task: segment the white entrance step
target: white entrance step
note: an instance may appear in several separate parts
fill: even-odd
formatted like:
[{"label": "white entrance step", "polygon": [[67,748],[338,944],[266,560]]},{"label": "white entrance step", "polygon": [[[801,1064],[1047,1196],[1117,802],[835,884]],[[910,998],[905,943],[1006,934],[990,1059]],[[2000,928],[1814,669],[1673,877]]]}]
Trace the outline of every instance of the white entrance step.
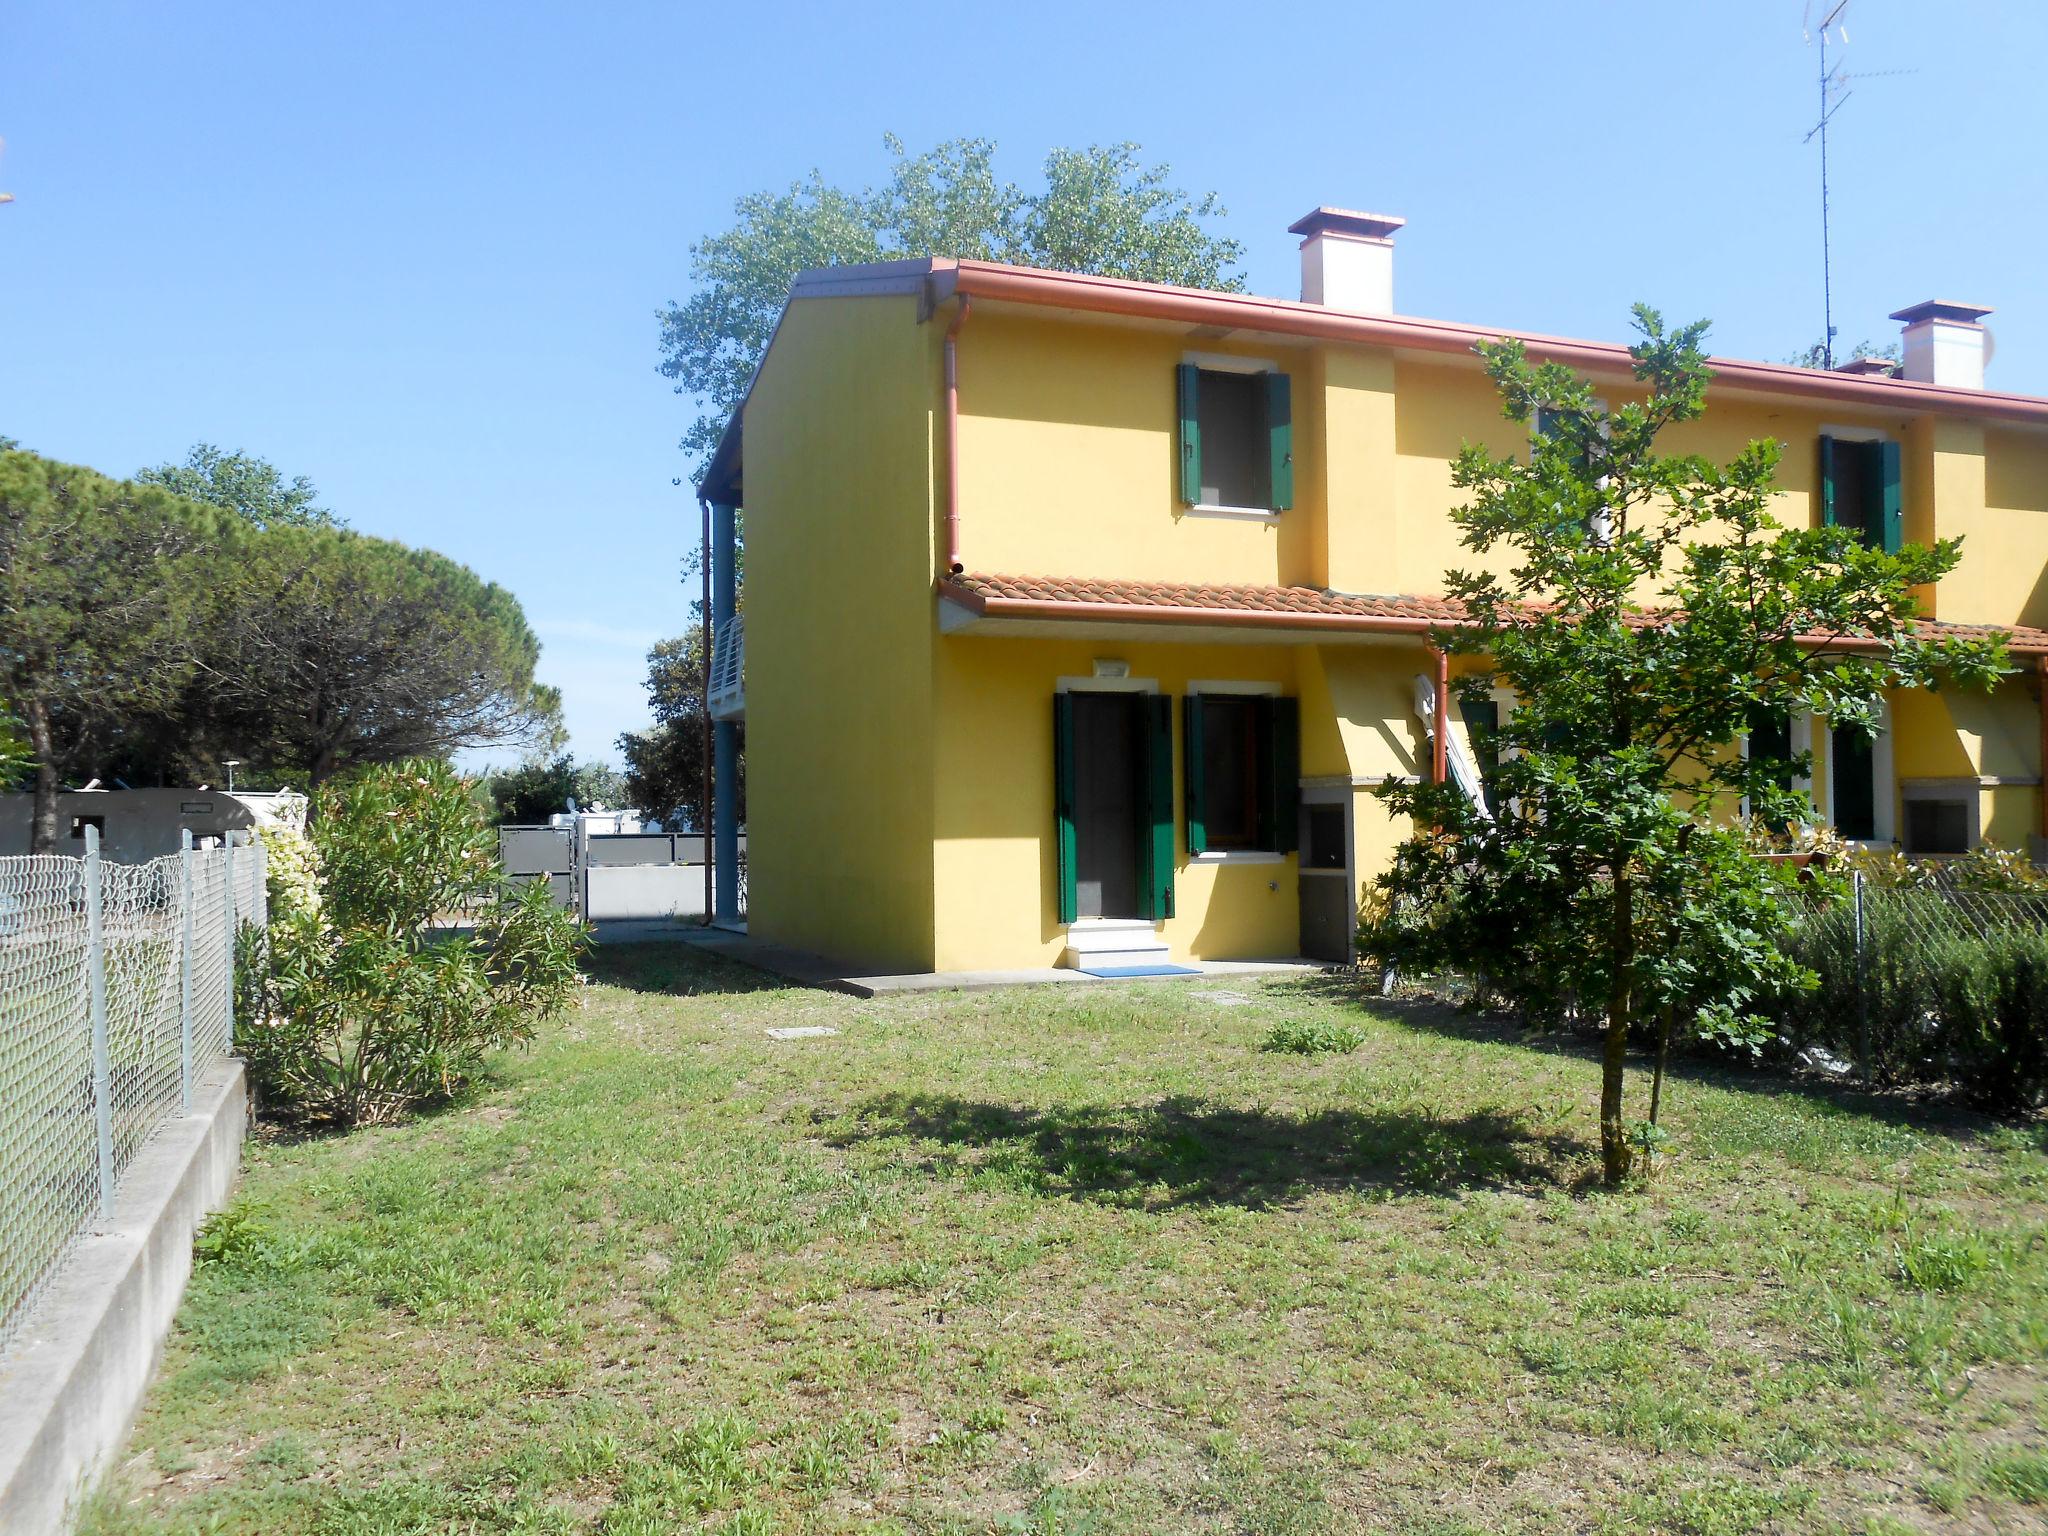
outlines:
[{"label": "white entrance step", "polygon": [[1164,965],[1170,963],[1169,948],[1150,919],[1083,919],[1068,926],[1067,945],[1058,963],[1064,968],[1094,969]]}]

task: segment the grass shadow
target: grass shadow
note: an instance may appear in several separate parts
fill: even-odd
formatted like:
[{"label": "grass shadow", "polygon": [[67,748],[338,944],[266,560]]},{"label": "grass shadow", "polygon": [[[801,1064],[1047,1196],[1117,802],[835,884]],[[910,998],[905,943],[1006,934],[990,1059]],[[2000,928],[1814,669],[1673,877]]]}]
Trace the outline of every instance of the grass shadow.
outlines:
[{"label": "grass shadow", "polygon": [[861,1102],[831,1138],[838,1145],[903,1137],[938,1144],[940,1159],[1038,1192],[1147,1208],[1228,1205],[1257,1210],[1292,1203],[1314,1192],[1336,1190],[1421,1193],[1563,1184],[1569,1180],[1591,1150],[1572,1136],[1533,1132],[1512,1117],[1490,1112],[1442,1117],[1413,1112],[1326,1109],[1300,1115],[1185,1096],[1139,1105],[1082,1104],[1036,1108],[928,1094],[885,1094]]},{"label": "grass shadow", "polygon": [[687,940],[654,940],[629,944],[593,945],[583,956],[582,969],[591,980],[628,990],[674,996],[722,995],[787,990],[793,983],[724,957]]},{"label": "grass shadow", "polygon": [[[1896,1127],[1970,1141],[2012,1123],[1970,1108],[1949,1096],[1923,1087],[1881,1090],[1772,1061],[1719,1060],[1688,1050],[1675,1040],[1667,1074],[1676,1080],[1756,1095],[1795,1095]],[[1597,1064],[1603,1050],[1596,1034],[1528,1027],[1509,1013],[1475,1011],[1439,998],[1381,998],[1349,973],[1325,973],[1272,983],[1268,989],[1353,1006],[1408,1027],[1447,1038],[1477,1043],[1506,1044],[1537,1053]],[[1631,1046],[1630,1067],[1647,1071],[1652,1064],[1650,1051]]]}]

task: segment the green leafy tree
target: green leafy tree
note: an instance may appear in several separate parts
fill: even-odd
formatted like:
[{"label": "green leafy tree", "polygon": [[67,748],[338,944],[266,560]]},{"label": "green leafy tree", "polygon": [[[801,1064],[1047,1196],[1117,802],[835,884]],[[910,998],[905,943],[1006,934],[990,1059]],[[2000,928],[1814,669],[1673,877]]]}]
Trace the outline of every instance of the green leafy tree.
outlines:
[{"label": "green leafy tree", "polygon": [[995,175],[993,141],[960,138],[913,157],[893,135],[884,141],[894,163],[883,187],[855,191],[832,186],[816,171],[784,191],[753,193],[737,201],[735,225],[690,247],[693,296],[659,310],[661,373],[704,406],[681,443],[701,464],[745,393],[795,277],[806,269],[902,257],[933,256],[984,259],[1229,291],[1242,290],[1241,243],[1209,232],[1224,211],[1214,193],[1194,199],[1172,185],[1168,167],[1144,165],[1135,143],[1056,150],[1045,159],[1043,188],[1030,192]]},{"label": "green leafy tree", "polygon": [[136,476],[137,482],[159,485],[189,499],[220,507],[257,529],[293,526],[338,526],[338,520],[332,512],[316,504],[318,492],[307,476],[299,475],[287,482],[277,468],[264,459],[241,452],[226,453],[213,444],[196,443],[183,464],[168,463],[141,470]]},{"label": "green leafy tree", "polygon": [[2006,665],[2002,640],[1934,639],[1915,627],[1915,592],[1956,566],[1959,540],[1887,553],[1844,527],[1784,527],[1769,512],[1781,446],[1754,441],[1727,465],[1657,451],[1661,433],[1704,412],[1708,377],[1701,322],[1669,333],[1655,311],[1638,306],[1634,370],[1644,397],[1605,411],[1586,382],[1558,364],[1532,365],[1519,341],[1477,348],[1513,422],[1546,421],[1527,460],[1464,447],[1452,478],[1472,499],[1453,514],[1465,547],[1498,569],[1449,572],[1446,585],[1470,618],[1438,642],[1479,662],[1459,687],[1474,705],[1506,686],[1518,702],[1499,729],[1492,815],[1451,786],[1389,784],[1379,792],[1392,808],[1433,829],[1403,846],[1381,884],[1385,916],[1365,934],[1366,947],[1399,965],[1459,967],[1496,981],[1534,976],[1604,1020],[1600,1134],[1606,1179],[1624,1180],[1633,1161],[1623,1096],[1630,1025],[1680,1014],[1707,1031],[1747,1037],[1746,1005],[1761,991],[1803,979],[1778,946],[1788,918],[1769,870],[1745,854],[1741,832],[1714,813],[1742,795],[1765,823],[1811,816],[1804,797],[1786,787],[1811,764],[1744,757],[1735,744],[1756,718],[1808,709],[1836,725],[1874,730],[1886,687],[1989,686]]},{"label": "green leafy tree", "polygon": [[349,767],[507,744],[559,745],[559,695],[533,678],[540,648],[514,595],[441,554],[326,526],[280,525],[250,540],[200,644],[205,682],[172,723],[183,738],[172,745],[186,760],[237,757],[256,765],[296,771],[311,788]]},{"label": "green leafy tree", "polygon": [[425,760],[374,767],[325,787],[313,826],[318,904],[294,896],[274,931],[268,998],[239,1017],[237,1041],[267,1102],[297,1118],[346,1126],[395,1118],[414,1105],[451,1096],[474,1073],[487,1052],[530,1039],[536,1024],[563,1011],[573,994],[584,932],[569,914],[554,907],[545,884],[513,885],[498,864],[495,835],[466,783],[441,761]]},{"label": "green leafy tree", "polygon": [[0,706],[0,790],[11,788],[19,777],[32,765],[33,758],[19,718]]},{"label": "green leafy tree", "polygon": [[571,754],[563,753],[554,756],[536,755],[508,771],[492,774],[487,782],[494,822],[501,824],[544,824],[550,815],[568,810],[571,800],[580,808],[617,808],[626,802],[625,780],[617,770],[602,762],[577,762]]},{"label": "green leafy tree", "polygon": [[[669,827],[703,830],[709,825],[702,778],[707,751],[704,658],[701,631],[694,628],[681,637],[660,642],[649,652],[647,686],[654,723],[648,731],[620,735],[617,746],[625,763],[624,796],[629,803]],[[743,730],[739,771],[739,819],[745,817],[745,763]]]},{"label": "green leafy tree", "polygon": [[19,710],[34,764],[31,849],[49,853],[57,847],[57,789],[64,774],[91,771],[118,751],[136,721],[173,703],[192,670],[192,642],[218,595],[208,575],[235,545],[216,515],[161,488],[117,481],[23,451],[0,452],[0,694]]},{"label": "green leafy tree", "polygon": [[[1902,360],[1901,346],[1896,340],[1882,345],[1866,339],[1855,343],[1843,361],[1859,361],[1867,359],[1880,359],[1896,364]],[[1815,370],[1824,370],[1837,365],[1830,362],[1831,351],[1827,343],[1818,341],[1784,360],[1790,365]]]}]

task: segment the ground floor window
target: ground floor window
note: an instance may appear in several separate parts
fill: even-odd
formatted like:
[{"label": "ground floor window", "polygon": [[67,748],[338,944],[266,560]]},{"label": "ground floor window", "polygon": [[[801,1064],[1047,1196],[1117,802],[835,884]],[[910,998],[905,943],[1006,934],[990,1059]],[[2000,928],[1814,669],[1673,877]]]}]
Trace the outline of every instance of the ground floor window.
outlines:
[{"label": "ground floor window", "polygon": [[1189,694],[1184,701],[1183,752],[1187,845],[1190,854],[1241,852],[1290,853],[1298,843],[1299,728],[1297,700],[1275,696],[1204,692]]},{"label": "ground floor window", "polygon": [[1841,837],[1853,841],[1867,841],[1876,838],[1877,789],[1874,736],[1858,725],[1839,725],[1831,728],[1830,737],[1832,803],[1830,809],[1834,827]]},{"label": "ground floor window", "polygon": [[1055,801],[1059,919],[1067,924],[1086,918],[1167,918],[1174,914],[1172,724],[1170,700],[1150,691],[1074,689],[1054,697]]}]

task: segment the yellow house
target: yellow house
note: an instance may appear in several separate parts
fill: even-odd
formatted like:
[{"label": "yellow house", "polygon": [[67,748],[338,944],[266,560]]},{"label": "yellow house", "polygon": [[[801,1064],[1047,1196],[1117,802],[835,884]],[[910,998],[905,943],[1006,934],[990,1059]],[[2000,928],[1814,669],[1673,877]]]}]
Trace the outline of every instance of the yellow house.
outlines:
[{"label": "yellow house", "polygon": [[[1393,219],[1322,208],[1301,221],[1302,300],[1214,293],[969,261],[915,260],[811,272],[797,280],[760,369],[699,489],[717,523],[714,692],[728,790],[734,721],[747,730],[750,932],[876,970],[920,971],[1348,955],[1359,894],[1407,832],[1368,791],[1390,776],[1471,773],[1469,744],[1430,643],[1446,569],[1468,560],[1450,521],[1452,460],[1464,440],[1521,449],[1471,348],[1478,340],[1521,333],[1411,318],[1392,309]],[[1990,697],[1899,694],[1876,741],[1808,719],[1789,723],[1790,746],[1814,751],[1817,811],[1847,836],[1934,854],[1988,839],[2024,848],[2044,830],[2042,661],[2048,657],[2048,400],[1985,389],[1983,309],[1937,302],[1906,309],[1902,377],[1869,363],[1830,372],[1716,358],[1708,412],[1671,445],[1725,459],[1754,437],[1784,443],[1779,516],[1859,524],[1880,540],[1966,536],[1962,564],[1931,598],[1936,622],[2009,629],[2017,670]],[[1533,355],[1566,363],[1623,396],[1633,386],[1623,345],[1523,335]],[[745,647],[732,599],[732,509],[745,508]]]}]

